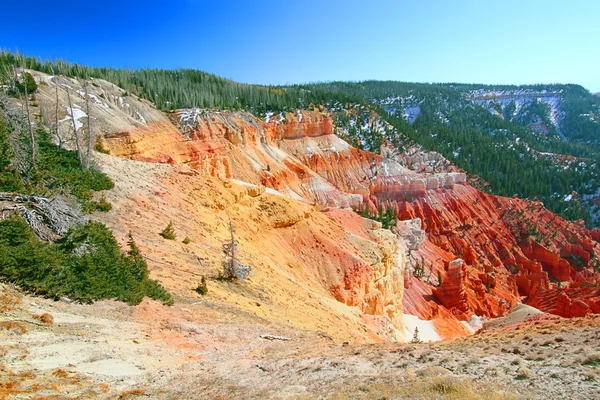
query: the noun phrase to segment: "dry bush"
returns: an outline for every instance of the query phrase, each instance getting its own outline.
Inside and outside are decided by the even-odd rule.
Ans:
[[[532,361],[544,361],[546,358],[546,354],[543,352],[539,352],[541,353],[532,353],[525,356],[525,360]]]
[[[52,315],[48,313],[44,313],[40,315],[34,315],[34,319],[35,318],[39,320],[43,323],[45,324],[52,325],[54,321],[54,319]]]
[[[584,375],[586,381],[595,381],[598,376],[598,370],[592,370],[588,371],[586,371],[582,374]]]
[[[66,378],[70,375],[65,370],[58,368],[51,374],[54,376],[60,378]]]
[[[522,380],[526,379],[530,379],[533,377],[533,373],[529,368],[525,367],[521,367],[517,372],[516,380],[517,379]]]
[[[7,291],[7,292],[2,293],[0,296],[0,311],[1,313],[5,313],[14,309],[20,302],[19,298],[13,294]]]
[[[481,382],[475,382],[469,379],[463,379],[450,375],[443,375],[432,378],[413,380],[404,384],[397,381],[392,381],[349,387],[327,396],[328,399],[344,400],[351,399],[394,399],[399,398],[428,399],[485,400],[509,400],[518,399],[515,394],[508,392],[497,386]],[[313,400],[317,397],[309,397]]]
[[[1,321],[0,324],[0,330],[4,329],[5,330],[12,332],[19,335],[27,333],[27,329],[23,323],[14,321]]]

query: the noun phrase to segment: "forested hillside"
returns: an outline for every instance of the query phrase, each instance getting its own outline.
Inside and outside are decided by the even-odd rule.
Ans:
[[[260,113],[269,110],[292,110],[298,108],[306,108],[313,104],[324,104],[332,101],[349,102],[359,102],[360,98],[341,93],[333,95],[327,87],[307,91],[300,87],[282,88],[243,84],[239,83],[197,70],[187,69],[175,70],[153,69],[121,69],[88,67],[60,60],[42,61],[36,58],[24,56],[5,51],[0,53],[0,72],[5,80],[11,77],[13,67],[24,67],[53,75],[58,74],[78,78],[101,78],[113,83],[125,90],[133,94],[150,101],[163,110],[198,107],[203,108],[244,109]]]
[[[0,55],[0,67],[5,85],[14,73],[12,68],[21,66],[51,74],[63,74],[70,77],[101,78],[112,82],[130,93],[151,101],[163,110],[194,107],[248,110],[263,116],[276,112],[316,107],[327,109],[334,113],[346,139],[364,149],[379,153],[382,142],[387,142],[402,152],[401,136],[422,145],[424,149],[438,152],[459,167],[478,179],[480,188],[496,194],[542,200],[549,209],[571,220],[582,219],[590,226],[597,226],[600,221],[600,212],[597,203],[600,192],[600,173],[597,165],[600,155],[600,99],[578,85],[493,86],[457,84],[424,84],[389,81],[335,82],[280,87],[241,84],[196,70],[121,69],[88,67],[61,61],[44,61],[3,51]],[[386,129],[373,129],[366,115],[374,111],[385,124]],[[350,110],[361,110],[352,117],[346,113]]]
[[[597,117],[600,101],[580,86],[568,85],[505,87],[447,84],[441,85],[394,82],[369,81],[356,83],[340,82],[302,86],[305,90],[329,88],[332,92],[361,97],[377,111],[381,119],[390,123],[396,130],[372,130],[365,116],[345,127],[349,135],[357,137],[353,144],[371,151],[378,151],[383,136],[392,143],[397,142],[398,131],[427,149],[439,152],[462,169],[483,179],[488,184],[480,188],[505,196],[517,195],[523,198],[539,198],[552,210],[570,219],[583,219],[590,225],[597,225],[599,216],[596,202],[600,185],[598,139],[600,135],[600,122]]]

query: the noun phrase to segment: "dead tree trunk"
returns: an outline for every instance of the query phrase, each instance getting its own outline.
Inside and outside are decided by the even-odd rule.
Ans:
[[[26,107],[26,111],[28,123],[28,128],[30,137],[31,145],[31,165],[34,170],[36,166],[35,163],[35,138],[32,124],[31,120],[29,102],[27,88],[27,84],[24,79],[24,94]]]
[[[228,213],[229,223],[229,229],[231,237],[230,241],[231,257],[231,271],[233,271],[234,276],[235,274],[236,252],[236,245],[234,233],[235,232],[235,228],[232,222],[231,218]]]
[[[81,146],[79,134],[77,130],[76,121],[74,116],[73,107],[71,100],[69,91],[67,90],[66,89],[69,106],[69,109],[72,122],[72,127],[73,127],[76,146],[77,151],[79,160],[80,167],[85,170],[82,156]]]
[[[30,138],[31,146],[31,153],[30,155],[31,159],[31,163],[30,167],[35,170],[35,139],[31,119],[29,106],[29,102],[27,88],[27,83],[25,77],[25,70],[23,66],[23,79],[24,97],[24,101],[25,109],[24,111],[27,117],[28,125],[28,129]],[[15,88],[19,84],[18,77],[16,71],[13,66],[13,70],[15,82]]]
[[[58,84],[56,84],[55,87],[55,132],[57,139],[59,148],[62,148],[62,139],[60,135],[59,128],[59,121],[58,117],[59,113],[59,103],[58,88]]]
[[[89,169],[90,165],[90,161],[92,149],[93,136],[91,128],[90,117],[89,97],[88,92],[88,85],[86,80],[84,86],[84,92],[86,105],[87,123],[87,138],[86,136],[87,146],[85,158],[85,169]]]
[[[230,239],[223,243],[223,250],[225,254],[225,258],[223,261],[223,276],[225,279],[243,281],[248,276],[251,271],[251,267],[240,263],[237,257],[237,244],[235,238],[235,227],[228,213],[229,224]]]

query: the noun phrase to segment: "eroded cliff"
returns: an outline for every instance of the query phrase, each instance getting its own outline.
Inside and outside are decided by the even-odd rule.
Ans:
[[[176,166],[178,180],[185,176],[184,190],[169,185],[169,204],[185,209],[190,207],[180,201],[197,181],[210,186],[230,185],[226,191],[209,189],[203,196],[187,198],[192,207],[206,203],[220,215],[212,222],[222,226],[226,209],[245,235],[261,238],[247,240],[256,248],[248,254],[248,262],[269,258],[280,269],[303,271],[303,278],[340,303],[360,310],[369,335],[389,339],[398,338],[403,311],[433,322],[440,337],[462,336],[473,331],[466,323],[475,316],[500,317],[521,301],[563,316],[579,316],[598,311],[598,233],[557,217],[539,203],[490,195],[476,190],[467,183],[465,174],[451,168],[441,173],[419,173],[405,167],[398,161],[354,148],[334,134],[333,122],[327,114],[310,110],[297,111],[260,120],[250,113],[193,109],[176,111],[166,116],[134,97],[123,103],[109,85],[99,81],[94,97],[116,99],[114,103],[94,102],[91,108],[103,108],[111,123],[99,121],[103,129],[101,143],[113,156]],[[398,237],[361,218],[344,207],[391,210],[401,219],[415,222],[396,227]],[[219,249],[201,216],[189,217],[206,230],[204,248]],[[41,95],[52,95],[52,84],[74,87],[78,83],[49,80]],[[305,302],[295,289],[287,287],[295,302]],[[155,207],[138,198],[131,207]],[[116,227],[129,227],[126,216],[123,223],[114,223]],[[207,250],[206,256],[216,267],[216,260]],[[425,164],[425,158],[412,155],[412,159]],[[165,219],[157,209],[152,218]],[[186,217],[179,220],[184,227]]]

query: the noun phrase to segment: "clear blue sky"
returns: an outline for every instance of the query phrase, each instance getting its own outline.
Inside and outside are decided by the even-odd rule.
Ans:
[[[578,83],[593,91],[600,91],[600,0],[501,0],[468,0],[357,1],[353,0],[253,1],[196,0],[146,1],[36,1],[3,1],[0,46],[44,58],[60,58],[89,65],[123,67],[196,68],[246,83],[278,84],[336,80],[358,80],[371,79],[428,82],[524,83]]]

